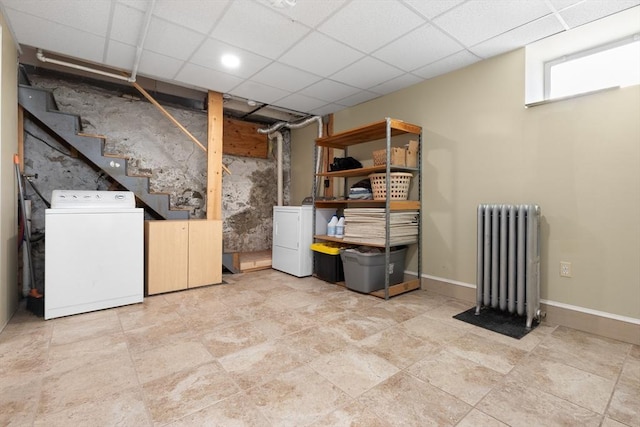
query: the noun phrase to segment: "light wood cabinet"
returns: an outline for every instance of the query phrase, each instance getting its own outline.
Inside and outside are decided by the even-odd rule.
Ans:
[[[221,283],[222,279],[222,220],[161,220],[159,221],[145,221],[145,275],[147,294],[150,295]]]

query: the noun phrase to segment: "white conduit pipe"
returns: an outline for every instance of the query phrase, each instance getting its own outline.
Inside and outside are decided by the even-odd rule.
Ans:
[[[80,65],[58,60],[45,57],[41,49],[38,49],[36,53],[36,58],[42,62],[55,64],[79,70],[101,75],[112,78],[129,82],[135,82],[135,78],[128,77],[87,67]]]
[[[132,82],[136,82],[137,74],[143,50],[143,47],[145,43],[152,16],[152,13],[155,6],[156,0],[151,0],[151,3],[148,8],[146,12],[145,20],[143,28],[140,34],[140,38],[137,46],[136,55],[133,66],[130,78]]]
[[[278,122],[266,129],[258,129],[257,132],[263,134],[267,134],[270,139],[277,138],[277,157],[278,201],[278,206],[282,206],[283,193],[282,160],[282,134],[276,131],[283,127],[287,127],[291,129],[296,129],[304,127],[308,125],[314,121],[318,121],[318,138],[323,137],[323,124],[321,116],[314,116],[297,123]],[[316,167],[316,174],[320,172],[322,161],[322,148],[318,147]],[[316,177],[317,181],[319,181],[319,177]],[[318,189],[319,185],[315,185]]]
[[[137,73],[143,50],[143,48],[148,32],[156,0],[152,0],[146,13],[144,26],[140,35],[138,46],[136,48],[136,56],[134,60],[133,68],[130,77],[125,76],[88,67],[81,65],[55,59],[45,57],[41,49],[37,49],[36,56],[39,61],[46,63],[50,63],[67,67],[116,79],[132,83],[136,82]]]
[[[277,163],[277,206],[283,206],[283,169],[282,165],[283,161],[283,152],[282,148],[283,144],[283,137],[279,130],[268,134],[268,139],[276,139],[277,143],[276,155]]]

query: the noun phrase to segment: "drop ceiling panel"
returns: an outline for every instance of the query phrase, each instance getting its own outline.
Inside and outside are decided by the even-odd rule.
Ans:
[[[361,91],[356,94],[342,99],[335,103],[337,104],[349,107],[351,107],[359,104],[376,98],[380,96],[380,95],[367,91]]]
[[[360,89],[334,81],[328,79],[324,79],[300,91],[301,94],[329,102],[333,102],[356,93],[359,92]]]
[[[153,17],[151,21],[144,48],[176,59],[187,60],[206,37],[199,33],[158,18]]]
[[[558,19],[553,14],[524,25],[513,30],[495,37],[468,49],[479,57],[486,58],[516,49],[521,46],[541,39],[548,35],[557,33],[563,31],[564,28]]]
[[[317,1],[298,1],[295,7],[290,8],[286,7],[279,8],[273,7],[274,12],[281,14],[292,20],[299,22],[309,27],[315,27],[329,16],[337,11],[345,2],[345,0],[325,0]],[[257,0],[262,4],[271,7],[271,0]]]
[[[109,43],[105,59],[106,63],[113,67],[129,71],[133,66],[135,60],[136,50],[135,46],[133,46],[115,41],[111,40]]]
[[[234,1],[210,35],[215,38],[222,41],[273,59],[279,56],[309,31],[307,27],[278,14],[258,3],[247,1]]]
[[[278,104],[286,108],[296,111],[304,112],[313,110],[321,107],[327,104],[326,102],[309,97],[304,95],[298,94],[294,94],[278,100]]]
[[[464,2],[466,0],[431,0],[427,1],[423,0],[405,0],[405,4],[406,3],[428,19],[432,19],[437,16],[443,13]]]
[[[606,16],[634,6],[640,5],[640,0],[619,0],[613,1],[591,0],[587,0],[582,3],[577,4],[560,12],[560,14],[571,29],[584,24],[600,17]]]
[[[466,50],[464,50],[457,53],[413,72],[413,74],[417,75],[426,79],[429,79],[470,65],[480,60],[480,58]]]
[[[281,57],[279,61],[292,66],[321,76],[325,78],[361,58],[363,54],[320,33],[311,33],[295,46]]]
[[[345,108],[344,106],[336,104],[327,104],[319,108],[309,111],[309,114],[323,116],[328,114],[337,112]]]
[[[415,69],[434,62],[459,51],[463,49],[461,45],[450,37],[431,25],[426,25],[414,30],[375,52],[373,56],[397,67],[405,71],[411,71]]]
[[[429,78],[464,67],[476,61],[509,51],[566,29],[566,25],[574,27],[639,4],[639,0],[298,0],[294,7],[275,8],[271,0],[88,0],[0,0],[6,22],[21,45],[44,49],[47,56],[103,64],[114,69],[130,72],[135,62],[136,48],[143,30],[147,8],[155,4],[137,75],[200,91],[213,90],[278,106],[294,108],[312,108],[313,112],[331,112],[405,88]],[[220,67],[219,56],[229,50],[241,56],[242,66],[235,71]]]
[[[149,0],[117,0],[117,3],[122,4],[135,9],[142,11],[146,11],[150,3]]]
[[[4,0],[3,3],[7,8],[11,8],[35,16],[46,17],[47,20],[57,23],[89,33],[101,36],[106,36],[109,21],[111,14],[112,1],[94,0],[86,0],[82,1],[72,0],[59,0],[53,1],[31,0]],[[68,13],[71,9],[74,13]]]
[[[241,78],[213,70],[193,64],[186,64],[174,78],[178,81],[185,82],[190,85],[207,91],[210,88],[216,88],[216,91],[221,92],[227,92],[244,81]]]
[[[550,0],[551,5],[558,11],[567,7],[583,2],[585,0]]]
[[[12,10],[7,10],[8,15],[14,25],[16,36],[23,44],[79,59],[99,63],[101,62],[104,49],[105,39],[101,37],[30,15]],[[49,35],[43,38],[42,33]]]
[[[318,76],[280,63],[274,62],[252,77],[253,81],[261,83],[291,92],[296,92],[320,80]]]
[[[291,94],[288,92],[280,89],[252,81],[248,80],[233,88],[233,94],[244,98],[257,101],[263,103],[270,104]]]
[[[401,70],[376,59],[371,57],[366,57],[362,59],[331,76],[331,79],[348,85],[365,89],[375,86],[399,76],[404,73]]]
[[[423,23],[423,19],[399,2],[379,1],[373,6],[371,0],[354,0],[341,9],[340,14],[334,15],[318,27],[319,31],[345,43],[363,52],[368,53],[379,48]]]
[[[378,94],[385,95],[419,83],[423,80],[414,75],[408,73],[398,77],[371,88],[369,90]]]
[[[513,1],[477,0],[461,4],[435,19],[434,23],[466,46],[472,46],[490,38],[551,13],[549,7],[541,0]]]
[[[144,13],[136,9],[118,3],[115,7],[113,21],[109,35],[110,39],[134,46],[138,44],[140,37],[140,33],[144,20]]]
[[[162,55],[147,50],[143,52],[140,61],[138,73],[162,79],[174,79],[176,75],[184,64],[184,62],[173,58]],[[133,63],[129,65],[132,67]]]
[[[207,35],[221,16],[230,2],[227,0],[218,0],[214,1],[206,0],[189,0],[186,2],[183,0],[157,0],[153,12],[153,14],[167,21],[180,25],[185,26],[193,30]]]
[[[266,66],[272,61],[264,56],[260,56],[255,54],[211,38],[208,38],[198,49],[193,55],[190,60],[192,63],[219,71],[223,72],[232,73],[237,76],[246,78],[251,76]],[[235,54],[240,60],[240,66],[236,69],[230,70],[221,64],[221,57],[225,54]]]

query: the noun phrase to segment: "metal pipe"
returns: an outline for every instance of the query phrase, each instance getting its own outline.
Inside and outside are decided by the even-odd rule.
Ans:
[[[275,133],[279,134],[278,130],[284,127],[287,127],[291,129],[296,129],[304,127],[308,125],[314,121],[318,121],[318,138],[323,137],[323,124],[321,116],[312,116],[300,122],[295,123],[285,122],[277,122],[270,127],[265,129],[258,129],[257,132],[263,134],[267,134],[271,139],[271,135]],[[316,174],[320,173],[320,169],[322,162],[322,147],[318,147],[318,154],[315,169]],[[278,160],[278,179],[282,180],[282,159],[281,156]],[[279,186],[278,193],[278,206],[281,206],[283,188]],[[321,177],[316,177],[317,182]],[[281,134],[279,138],[283,138]],[[318,184],[316,188],[320,188]],[[281,144],[279,148],[281,151]]]
[[[103,71],[95,69],[81,65],[75,64],[68,62],[49,58],[45,57],[41,49],[37,49],[36,56],[41,62],[50,63],[67,67],[100,75],[132,83],[137,79],[113,73]]]
[[[295,123],[285,122],[278,122],[273,125],[269,128],[263,129],[257,129],[258,133],[267,134],[272,133],[285,126],[291,129],[296,129],[304,127],[310,124],[311,122],[316,121],[318,122],[318,138],[322,138],[323,134],[323,124],[321,116],[312,116],[300,122]]]
[[[155,6],[156,0],[152,0],[146,12],[144,25],[142,30],[140,34],[140,38],[137,45],[136,54],[130,78],[135,82],[137,77],[137,73],[139,66],[143,50],[143,47],[145,43],[152,16],[152,13]]]

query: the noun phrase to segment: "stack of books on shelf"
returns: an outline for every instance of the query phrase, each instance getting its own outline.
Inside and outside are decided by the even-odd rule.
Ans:
[[[353,208],[344,210],[345,224],[344,239],[372,245],[385,245],[385,232],[386,214],[384,208]],[[395,211],[389,213],[389,219],[390,233],[389,242],[390,246],[394,246],[417,243],[419,211]]]

